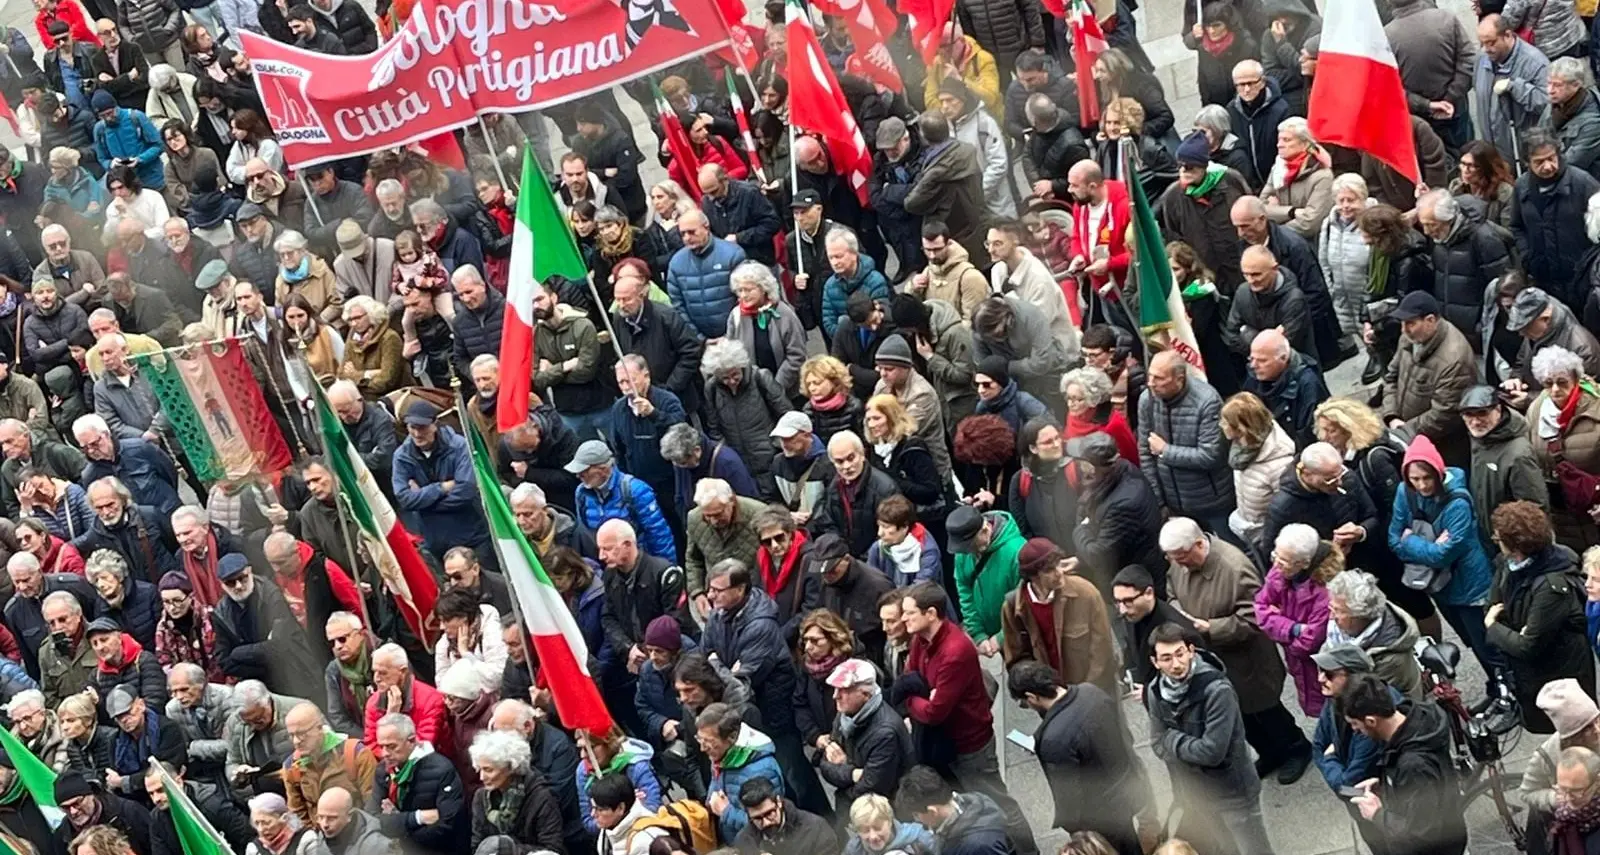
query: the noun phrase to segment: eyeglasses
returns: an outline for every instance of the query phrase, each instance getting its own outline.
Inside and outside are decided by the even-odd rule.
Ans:
[[[1129,597],[1114,597],[1114,603],[1119,606],[1131,606],[1144,596],[1142,592]]]
[[[708,595],[716,595],[731,590],[731,586],[722,586],[708,585],[706,590]]]
[[[327,640],[331,646],[340,646],[351,639],[357,637],[358,633],[354,632],[351,632],[340,635],[334,636],[329,636]]]
[[[1237,81],[1233,82],[1236,89],[1250,89],[1260,85],[1264,82],[1264,78],[1257,78],[1253,80]]]
[[[62,239],[60,240],[47,241],[44,245],[46,249],[61,249],[65,248],[69,245],[67,240]]]
[[[244,587],[251,575],[247,572],[225,580],[221,580],[222,585],[226,588]]]
[[[788,534],[779,534],[760,538],[760,543],[764,545],[771,546],[780,544],[788,540]]]

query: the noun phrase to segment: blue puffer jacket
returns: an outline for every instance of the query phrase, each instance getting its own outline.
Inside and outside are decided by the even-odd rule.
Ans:
[[[872,258],[862,252],[858,257],[858,264],[854,275],[846,278],[835,273],[828,278],[825,284],[822,297],[822,323],[827,341],[832,340],[840,318],[845,315],[848,297],[857,290],[864,287],[873,299],[887,301],[890,297],[890,289],[886,278],[878,271]]]
[[[683,718],[683,707],[676,694],[674,679],[674,669],[660,670],[648,658],[641,666],[635,690],[635,708],[646,726],[646,734],[657,747],[665,747],[661,736],[662,726],[668,721],[677,721]],[[698,644],[687,635],[682,635],[679,656],[698,650]],[[680,732],[679,739],[693,739],[693,734]]]
[[[103,168],[109,170],[115,158],[136,158],[138,162],[136,170],[140,182],[145,188],[161,191],[165,183],[163,168],[160,158],[163,150],[162,138],[152,122],[144,112],[127,108],[117,108],[113,122],[98,121],[94,128],[94,145],[97,158]]]
[[[663,803],[662,787],[651,765],[655,750],[648,744],[635,738],[626,738],[620,753],[604,772],[613,773],[617,765],[621,765],[632,782],[636,793],[643,793],[645,806],[654,813]],[[589,791],[590,785],[595,777],[590,770],[589,761],[586,757],[580,760],[576,772],[576,782],[579,804],[584,827],[591,834],[597,834],[599,830],[593,815]]]
[[[748,822],[748,817],[740,801],[739,795],[744,783],[761,776],[768,779],[779,796],[784,795],[785,788],[782,773],[775,757],[774,745],[768,736],[743,723],[733,745],[726,753],[719,767],[714,767],[714,773],[707,790],[707,798],[718,792],[726,793],[728,808],[718,820],[719,833],[722,840],[733,840]]]
[[[44,188],[44,201],[61,201],[78,213],[87,215],[89,205],[93,203],[99,205],[102,210],[107,201],[104,185],[80,166],[64,182],[58,183],[53,177]]]
[[[111,461],[88,460],[80,480],[84,484],[91,484],[102,477],[114,476],[123,482],[133,495],[136,503],[153,507],[162,516],[170,515],[180,504],[177,488],[177,473],[174,462],[157,446],[141,438],[123,438],[116,441],[117,456]]]
[[[0,657],[0,701],[8,702],[19,692],[32,689],[40,689],[39,685],[28,674],[23,667],[7,658]]]
[[[1397,489],[1388,535],[1389,547],[1403,562],[1437,568],[1449,568],[1452,572],[1451,582],[1435,597],[1441,604],[1466,606],[1486,604],[1492,577],[1492,567],[1488,553],[1481,539],[1465,472],[1458,468],[1446,468],[1434,444],[1425,436],[1418,436],[1410,445],[1403,460],[1402,473],[1407,472],[1413,463],[1425,464],[1444,474],[1442,487],[1431,497],[1416,496],[1404,480]],[[1407,532],[1419,520],[1431,523],[1435,536],[1427,537]],[[1441,532],[1449,535],[1441,544],[1436,538]]]
[[[625,519],[633,526],[638,535],[640,545],[650,554],[675,562],[676,554],[673,536],[652,488],[648,484],[613,467],[612,476],[602,490],[596,491],[580,483],[575,492],[575,505],[578,521],[592,531],[597,531],[604,522],[611,519]]]
[[[494,555],[486,523],[479,506],[476,477],[465,438],[447,426],[438,426],[432,456],[424,456],[410,437],[395,452],[391,483],[398,509],[417,512],[425,544],[433,555],[442,556],[451,546],[464,545],[473,546],[481,558]],[[447,492],[440,485],[446,481],[455,481],[454,486]]]
[[[1358,783],[1374,776],[1376,767],[1382,751],[1382,745],[1374,740],[1355,732],[1336,709],[1336,704],[1328,703],[1323,707],[1316,725],[1312,742],[1314,760],[1329,787],[1336,792],[1342,787],[1353,787]],[[1405,697],[1398,689],[1388,686],[1390,697],[1398,705]],[[1329,746],[1335,746],[1332,754],[1327,753]]]
[[[738,245],[713,236],[706,246],[697,251],[686,247],[674,254],[668,264],[667,289],[672,305],[684,317],[706,338],[720,338],[726,335],[727,319],[737,302],[729,282],[731,271],[746,260],[746,255]]]
[[[123,630],[146,649],[154,651],[155,647],[155,631],[161,615],[160,596],[154,584],[129,577],[124,578],[125,597],[119,606],[113,607],[102,597],[97,597],[94,618],[107,617],[116,621]]]

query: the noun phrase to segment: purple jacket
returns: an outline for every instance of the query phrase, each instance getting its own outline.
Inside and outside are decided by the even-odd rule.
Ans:
[[[1318,685],[1317,668],[1310,657],[1322,647],[1325,640],[1329,615],[1329,601],[1326,585],[1310,580],[1315,568],[1307,571],[1292,582],[1274,565],[1256,595],[1255,606],[1257,621],[1265,634],[1284,648],[1284,656],[1287,669],[1294,679],[1301,707],[1310,718],[1319,716],[1325,700]],[[1300,629],[1297,636],[1294,629],[1298,625]]]

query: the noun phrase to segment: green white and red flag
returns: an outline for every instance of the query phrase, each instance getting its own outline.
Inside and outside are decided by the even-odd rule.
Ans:
[[[150,383],[173,428],[174,435],[186,453],[195,475],[203,481],[236,480],[254,475],[279,471],[293,464],[291,452],[268,406],[238,339],[233,338],[129,357]]]
[[[497,396],[497,427],[502,433],[515,429],[527,420],[534,365],[534,298],[546,278],[555,274],[574,280],[584,280],[588,274],[567,220],[561,213],[546,176],[536,166],[530,149],[525,148],[515,222],[499,355],[501,384]]]
[[[342,424],[319,389],[316,395],[316,414],[326,448],[326,462],[339,484],[340,494],[348,506],[360,547],[375,568],[394,599],[408,627],[431,650],[438,632],[430,623],[439,592],[438,583],[426,564],[409,532],[400,523],[392,506],[379,487],[361,455],[350,440]]]
[[[21,785],[33,800],[51,826],[57,826],[65,815],[57,806],[54,793],[56,773],[7,728],[0,728],[0,747],[10,759]]]
[[[1134,236],[1133,246],[1134,260],[1131,270],[1136,280],[1139,297],[1140,326],[1151,352],[1170,349],[1180,354],[1188,364],[1193,375],[1205,379],[1205,366],[1179,285],[1174,282],[1161,231],[1141,182],[1136,178],[1125,182],[1129,194]],[[1133,145],[1126,139],[1119,144],[1122,174],[1136,177],[1137,171],[1132,159]]]
[[[214,827],[188,795],[182,784],[168,774],[154,757],[149,759],[150,770],[159,776],[168,801],[168,810],[181,846],[185,855],[233,855],[233,851],[221,833]]]
[[[462,419],[479,485],[478,491],[504,578],[508,583],[525,628],[530,634],[544,684],[548,686],[558,715],[563,727],[605,734],[614,724],[589,667],[590,652],[572,613],[517,525],[499,481],[484,439],[470,419]]]
[[[751,166],[763,188],[768,180],[759,157],[746,110],[733,79],[732,69],[728,69],[724,75],[731,105],[737,121]]]

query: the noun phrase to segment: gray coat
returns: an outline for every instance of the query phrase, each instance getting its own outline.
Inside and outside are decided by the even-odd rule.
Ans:
[[[1547,78],[1550,61],[1538,49],[1518,39],[1498,75],[1494,64],[1487,54],[1480,54],[1476,60],[1473,82],[1473,94],[1478,138],[1488,140],[1499,150],[1508,154],[1516,150],[1513,138],[1538,124],[1548,106]],[[1505,95],[1496,95],[1493,90],[1495,80],[1502,77],[1509,80]],[[1522,0],[1513,0],[1507,4],[1507,11]]]
[[[140,438],[147,431],[165,434],[170,432],[170,423],[149,381],[136,370],[125,384],[108,372],[94,383],[95,412],[106,421],[115,437],[119,439]]]
[[[778,419],[793,408],[786,394],[769,372],[755,367],[746,367],[736,394],[732,393],[720,378],[714,378],[705,385],[705,401],[706,431],[713,439],[722,440],[744,460],[753,475],[761,476],[769,472],[774,445],[770,434]]]
[[[340,849],[338,855],[398,855],[401,851],[399,842],[383,834],[376,818],[362,810],[356,808],[351,815],[350,823],[340,840],[349,840]],[[318,852],[331,854],[332,848],[319,833],[316,840],[322,848],[306,854],[314,855]]]
[[[274,720],[270,729],[259,736],[266,741],[267,750],[264,755],[270,758],[287,758],[295,751],[285,724],[286,715],[296,706],[306,702],[301,698],[273,693],[271,697],[273,706]],[[227,716],[224,728],[224,738],[226,745],[226,774],[231,781],[235,768],[242,765],[255,765],[249,763],[250,752],[249,745],[256,733],[241,718],[237,708]]]
[[[1411,112],[1417,116],[1428,117],[1430,101],[1447,101],[1457,106],[1458,112],[1466,107],[1466,97],[1472,84],[1473,66],[1479,47],[1454,12],[1437,8],[1432,0],[1397,0],[1393,4],[1393,17],[1384,29],[1395,56]]]
[[[934,336],[934,354],[927,359],[926,377],[941,397],[944,426],[951,432],[962,419],[974,413],[977,401],[973,379],[974,367],[972,354],[974,342],[970,324],[947,302],[940,300],[929,300],[925,302],[929,315],[929,327]]]
[[[1554,124],[1550,105],[1546,105],[1539,124],[1556,135],[1560,146],[1562,162],[1592,174],[1600,170],[1600,93],[1593,89],[1587,89],[1575,96],[1584,99],[1584,103],[1570,119],[1558,129]]]
[[[228,722],[236,720],[237,705],[232,685],[207,683],[201,697],[199,707],[205,714],[206,721],[203,725],[196,709],[187,708],[176,698],[170,698],[165,709],[166,716],[179,725],[188,744],[188,754],[191,761],[212,764],[223,764],[227,758],[228,748],[225,728]]]
[[[1014,295],[1006,297],[1015,314],[1015,320],[1006,341],[994,341],[973,333],[972,361],[974,365],[990,355],[999,355],[1008,360],[1008,372],[1022,390],[1032,394],[1058,415],[1065,414],[1065,401],[1059,387],[1060,378],[1072,365],[1065,343],[1053,334],[1048,319],[1038,308]]]
[[[395,258],[394,242],[390,239],[368,237],[369,249],[360,259],[350,258],[341,253],[332,261],[335,280],[341,294],[348,298],[356,294],[370,296],[382,303],[388,304],[392,298],[391,281]]]
[[[1255,773],[1246,741],[1239,700],[1219,661],[1211,652],[1199,651],[1181,695],[1172,699],[1162,692],[1159,680],[1145,689],[1144,702],[1150,717],[1149,731],[1153,752],[1163,760],[1171,776],[1176,800],[1191,809],[1258,803],[1261,777]]]
[[[1331,212],[1323,221],[1319,231],[1318,248],[1318,260],[1343,333],[1347,335],[1359,335],[1361,328],[1362,309],[1368,300],[1368,269],[1371,250],[1353,221],[1345,221],[1335,212]]]
[[[771,323],[768,337],[778,369],[774,378],[785,394],[793,397],[799,393],[800,370],[807,357],[807,333],[797,313],[789,304],[780,301],[776,304],[776,316]],[[726,337],[741,342],[754,361],[756,333],[753,319],[743,314],[736,306],[728,315]]]
[[[1577,13],[1573,0],[1507,0],[1501,13],[1506,26],[1513,31],[1532,26],[1532,46],[1546,56],[1560,56],[1587,37],[1587,28]]]
[[[1138,439],[1141,469],[1162,505],[1172,510],[1173,515],[1208,516],[1231,510],[1235,501],[1232,471],[1228,464],[1227,443],[1221,430],[1220,413],[1222,401],[1217,391],[1204,381],[1192,376],[1186,380],[1185,389],[1172,400],[1163,400],[1148,388],[1141,395],[1138,406],[1138,424],[1142,427]],[[1157,457],[1149,448],[1150,432],[1160,436],[1169,444],[1164,453]]]

